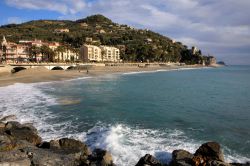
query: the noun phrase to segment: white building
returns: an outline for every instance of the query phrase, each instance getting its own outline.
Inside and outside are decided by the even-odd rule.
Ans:
[[[57,33],[68,33],[69,31],[70,30],[66,28],[64,29],[55,29],[54,32]]]

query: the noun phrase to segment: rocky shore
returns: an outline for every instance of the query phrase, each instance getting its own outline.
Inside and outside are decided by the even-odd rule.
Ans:
[[[21,124],[15,121],[7,121],[12,117],[5,117],[0,120],[0,166],[62,166],[112,166],[114,165],[111,154],[105,150],[101,149],[95,149],[91,152],[86,144],[77,140],[67,138],[63,138],[58,140],[52,140],[48,142],[43,142],[36,129],[32,124]],[[215,142],[209,142],[200,146],[198,150],[193,154],[184,150],[175,150],[172,154],[172,161],[167,165],[171,166],[249,166],[249,163],[242,164],[236,163],[226,163],[219,144]],[[167,164],[160,163],[156,158],[149,154],[147,154],[139,160],[136,166],[163,166]]]

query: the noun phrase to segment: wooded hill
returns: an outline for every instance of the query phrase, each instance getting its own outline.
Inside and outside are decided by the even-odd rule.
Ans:
[[[0,36],[5,35],[8,41],[10,41],[18,43],[19,40],[32,40],[37,39],[50,42],[60,42],[65,44],[69,44],[72,48],[80,48],[83,43],[98,45],[110,45],[118,47],[121,51],[121,57],[124,61],[151,62],[184,62],[187,64],[193,64],[202,63],[203,56],[202,56],[200,51],[194,55],[186,46],[179,42],[175,42],[169,38],[149,30],[136,29],[125,25],[120,25],[113,22],[109,19],[101,15],[94,15],[86,18],[75,21],[63,20],[40,20],[32,21],[20,24],[13,24],[5,25],[0,27]],[[59,33],[55,31],[59,29],[69,29],[69,32],[65,32]]]

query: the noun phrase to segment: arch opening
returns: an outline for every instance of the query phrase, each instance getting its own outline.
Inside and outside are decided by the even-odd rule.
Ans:
[[[66,69],[69,70],[75,70],[77,68],[73,66],[70,66]]]
[[[59,66],[56,66],[51,69],[52,70],[65,70],[63,68]]]
[[[23,70],[27,70],[26,69],[25,67],[14,67],[11,71],[11,73],[15,73]]]

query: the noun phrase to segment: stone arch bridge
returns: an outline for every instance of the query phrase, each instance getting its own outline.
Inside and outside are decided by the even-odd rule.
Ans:
[[[10,63],[9,68],[12,72],[13,70],[16,71],[20,71],[26,69],[40,67],[44,67],[50,70],[66,70],[71,69],[77,66],[76,64],[11,64]]]

